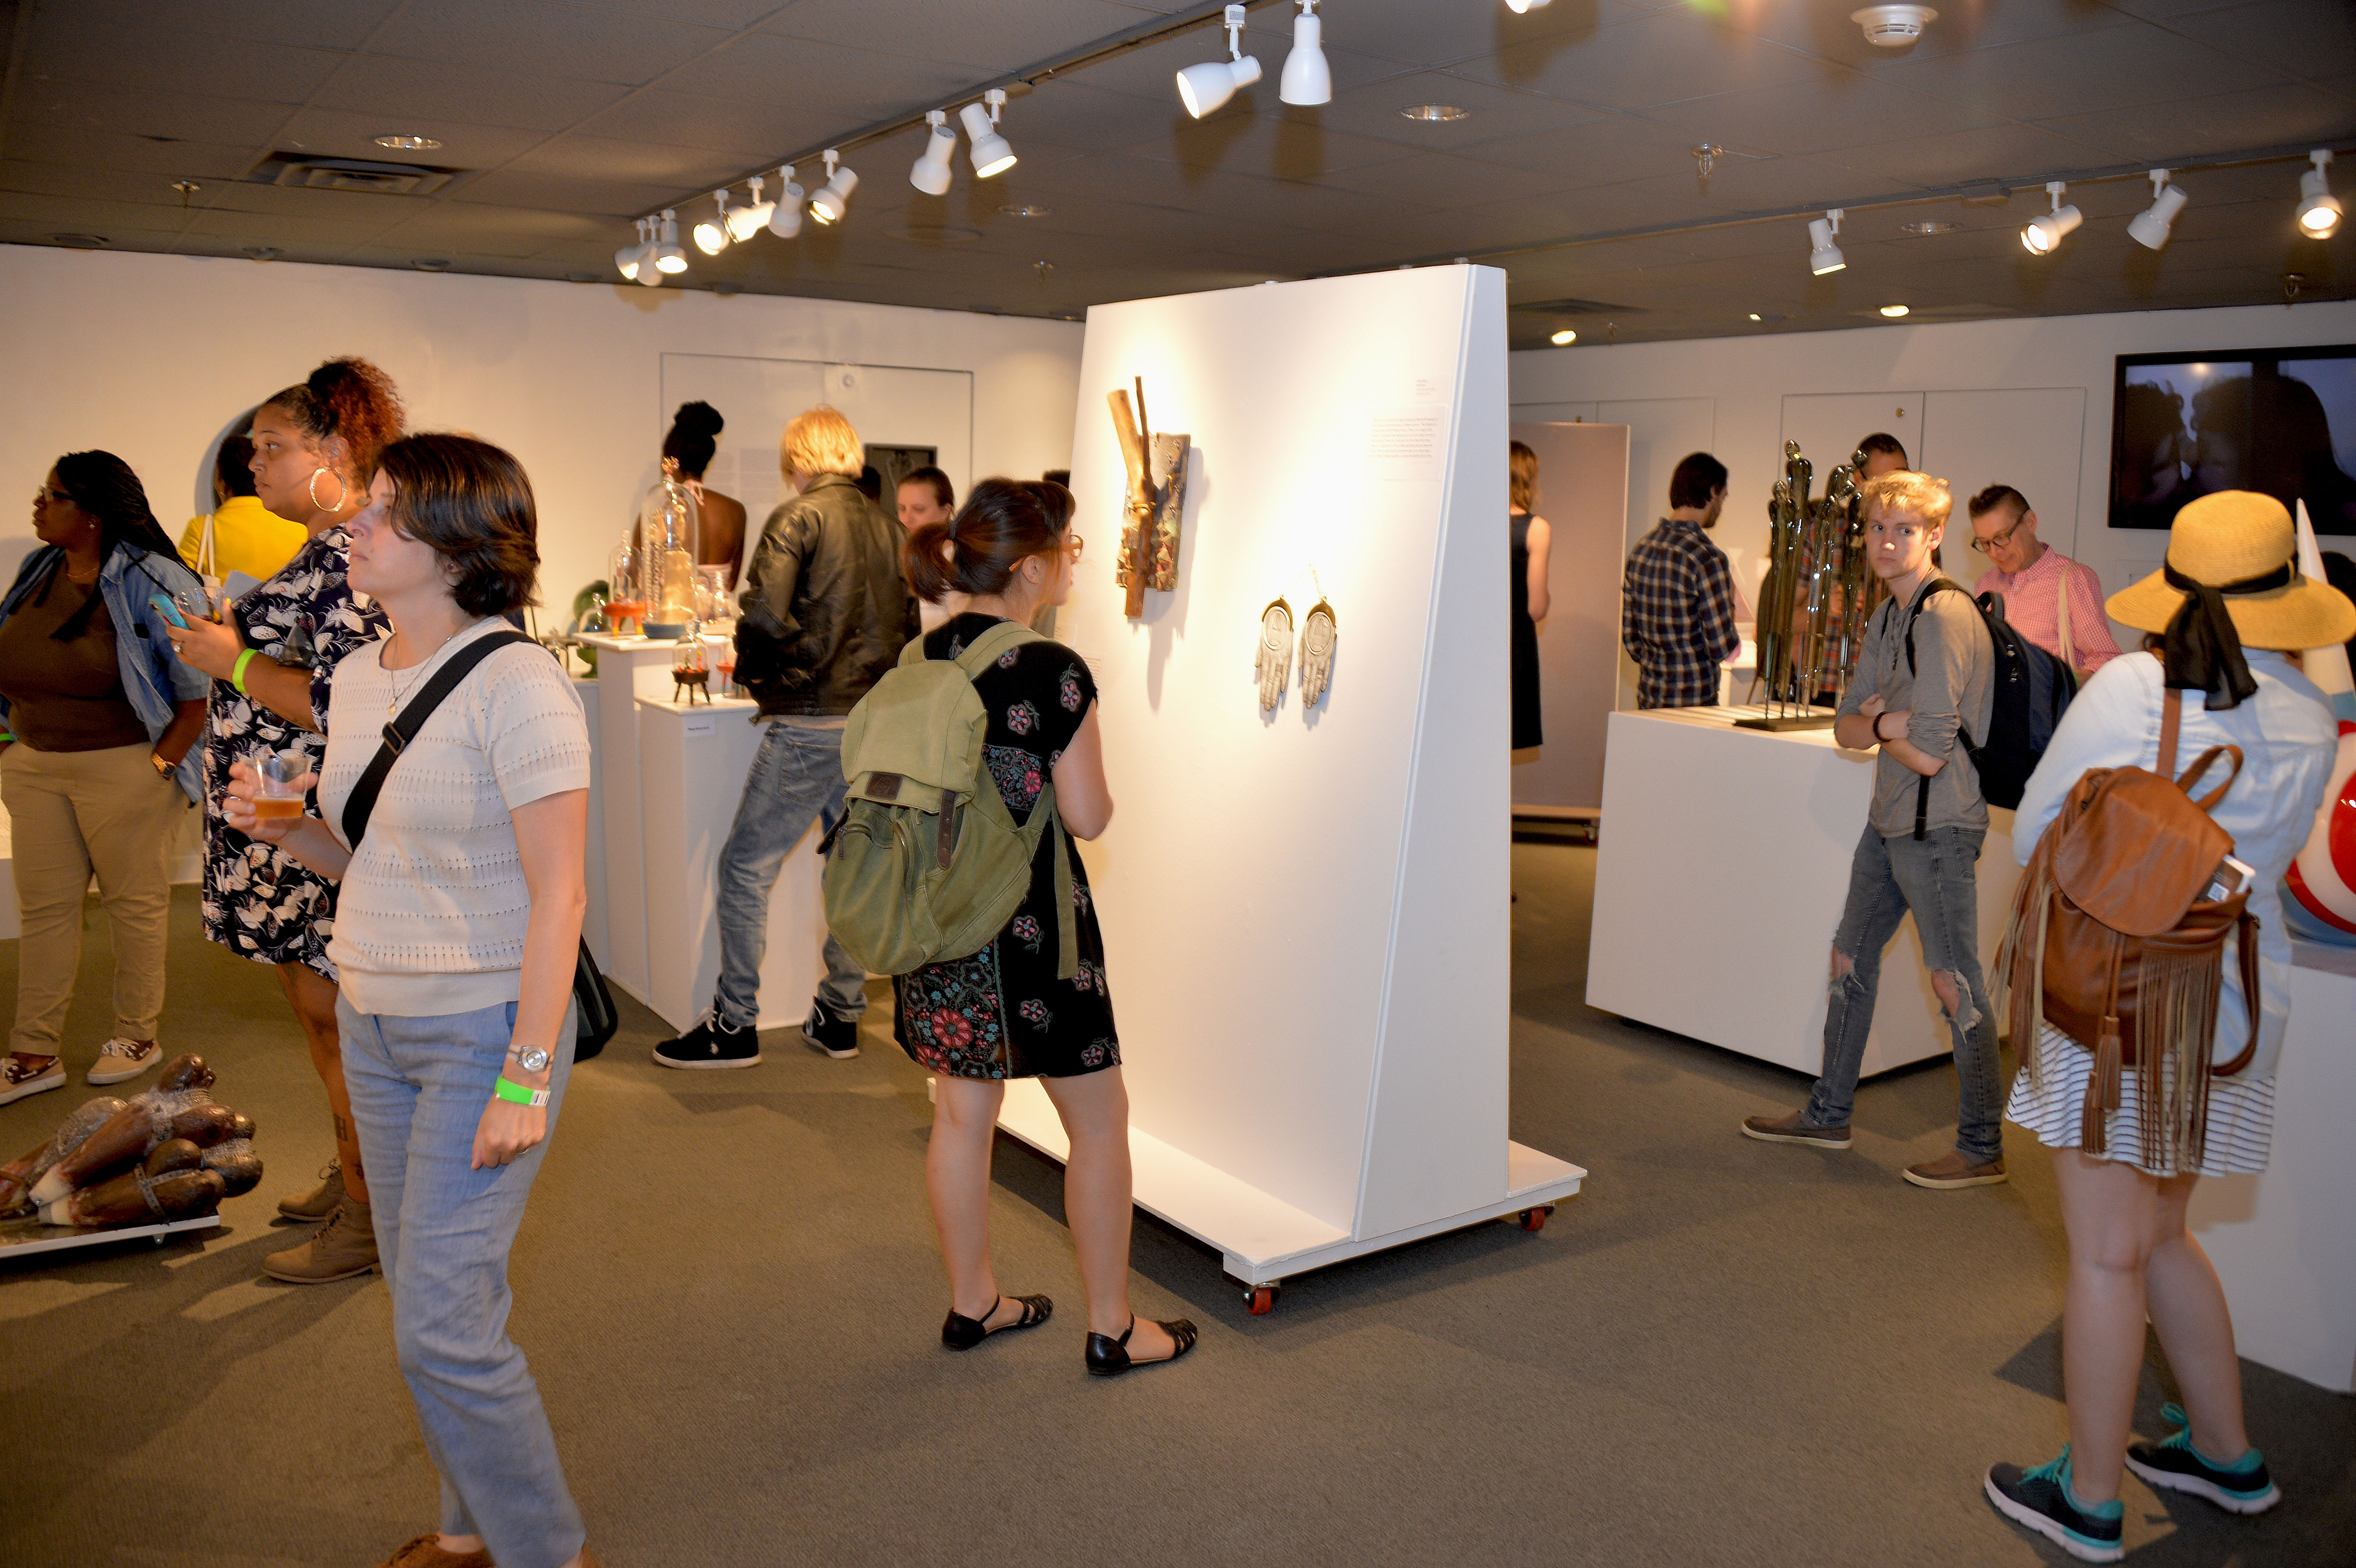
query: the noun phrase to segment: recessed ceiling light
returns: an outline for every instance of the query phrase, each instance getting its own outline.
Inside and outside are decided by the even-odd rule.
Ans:
[[[451,261],[446,259],[413,259],[411,264],[417,270],[429,272],[445,272],[451,268]]]
[[[1886,318],[1895,319],[1903,317],[1910,314],[1910,306],[1901,304],[1879,306],[1879,315]]]
[[[414,134],[389,133],[373,138],[375,144],[390,149],[407,151],[429,151],[440,149],[444,144],[440,140],[428,136]]]
[[[1430,123],[1448,123],[1464,120],[1469,117],[1469,111],[1460,106],[1436,103],[1425,103],[1403,107],[1398,112],[1404,117],[1416,121]]]
[[[1946,220],[1927,219],[1904,223],[1900,226],[1901,232],[1908,235],[1918,236],[1933,236],[1960,231],[1962,225]]]
[[[82,233],[60,233],[50,236],[53,243],[67,248],[84,250],[92,250],[105,247],[109,242],[105,237]]]
[[[1020,218],[1033,218],[1050,215],[1055,210],[1050,207],[1033,204],[1019,203],[1001,206],[998,209],[1001,213]]]
[[[278,259],[284,252],[277,247],[250,246],[241,248],[241,254],[257,262],[268,262]]]
[[[1578,335],[1574,329],[1566,328],[1553,333],[1550,336],[1550,342],[1557,346],[1567,346],[1575,342]]]
[[[1748,315],[1748,319],[1754,323],[1762,321],[1762,315],[1759,313],[1754,312]]]

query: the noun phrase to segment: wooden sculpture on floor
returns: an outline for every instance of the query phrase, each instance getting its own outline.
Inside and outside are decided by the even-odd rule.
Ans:
[[[1190,436],[1171,432],[1152,433],[1147,421],[1141,377],[1136,381],[1136,404],[1132,412],[1129,391],[1117,389],[1108,397],[1127,475],[1123,523],[1115,569],[1116,583],[1126,588],[1125,614],[1133,618],[1143,613],[1145,591],[1175,592]]]
[[[210,1098],[214,1075],[200,1057],[185,1054],[166,1064],[156,1085],[129,1100],[96,1097],[68,1115],[51,1137],[0,1169],[0,1217],[37,1210],[44,1224],[91,1228],[177,1221],[211,1212],[223,1199],[250,1191],[261,1179],[263,1166],[252,1150],[253,1123]]]

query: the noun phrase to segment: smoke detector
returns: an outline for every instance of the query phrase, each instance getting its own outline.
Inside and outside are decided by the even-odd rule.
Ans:
[[[1889,4],[1868,6],[1852,14],[1850,19],[1861,26],[1866,41],[1878,47],[1895,49],[1910,48],[1918,41],[1927,25],[1937,18],[1938,13],[1928,6],[1913,4]]]

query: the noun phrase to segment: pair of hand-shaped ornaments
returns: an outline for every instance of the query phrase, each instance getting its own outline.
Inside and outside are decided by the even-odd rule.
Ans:
[[[1259,680],[1259,702],[1263,709],[1271,712],[1280,705],[1288,683],[1293,656],[1294,629],[1292,608],[1281,595],[1264,609],[1254,669]],[[1337,636],[1333,609],[1323,597],[1306,614],[1298,642],[1303,709],[1315,706],[1328,689]]]

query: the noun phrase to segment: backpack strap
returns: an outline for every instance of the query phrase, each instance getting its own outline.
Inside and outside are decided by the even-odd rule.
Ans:
[[[457,650],[392,720],[382,726],[382,743],[346,801],[341,821],[348,845],[357,851],[387,775],[403,751],[414,739],[434,709],[485,658],[509,645],[531,644],[533,640],[519,631],[504,630],[479,638]]]
[[[2154,771],[2164,778],[2175,778],[2180,724],[2180,698],[2178,691],[2163,687],[2162,713],[2159,748]]]
[[[1969,591],[1952,580],[1940,575],[1920,589],[1908,609],[1904,642],[1910,678],[1916,675],[1916,655],[1913,638],[1914,624],[1929,597],[1941,590],[1952,590],[1972,600]],[[1932,780],[1930,774],[1918,777],[1917,805],[1912,838],[1916,841],[1922,841],[1926,835],[1928,795]],[[1957,737],[1967,753],[1976,759],[1978,749],[1974,743],[1966,728],[1958,717]]]

